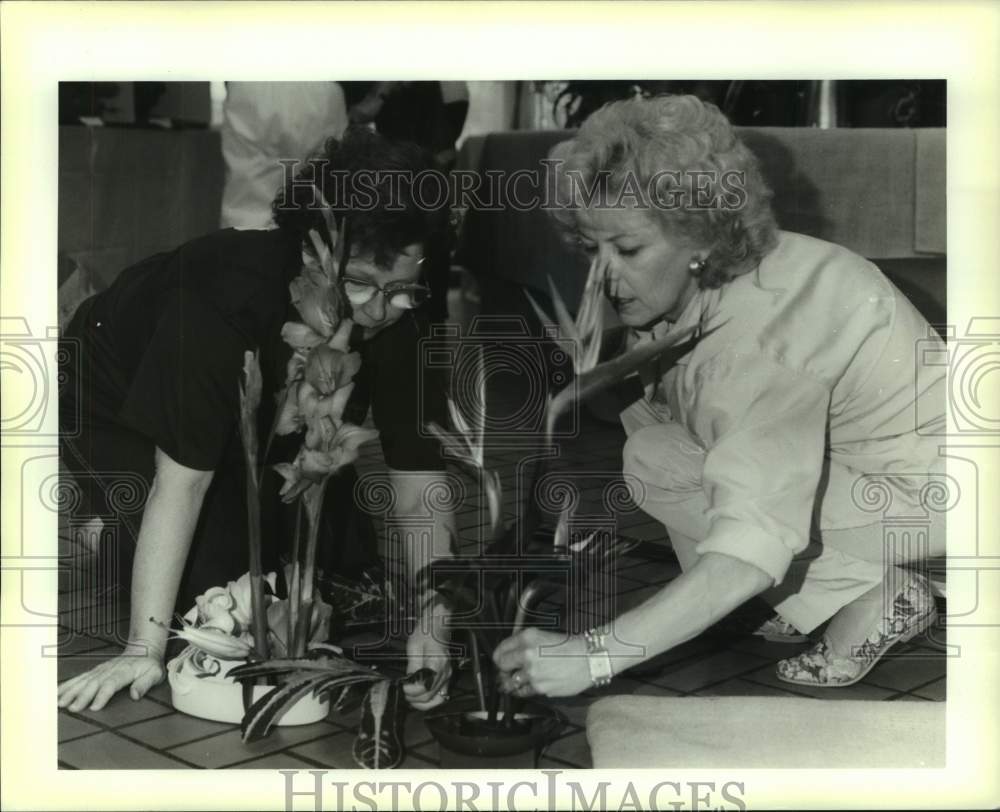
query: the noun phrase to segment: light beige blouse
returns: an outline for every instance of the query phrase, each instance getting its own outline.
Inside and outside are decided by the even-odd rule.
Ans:
[[[945,418],[945,367],[920,367],[926,348],[944,349],[942,341],[913,306],[873,264],[839,246],[801,235],[780,231],[778,244],[755,270],[716,290],[699,290],[675,324],[659,323],[651,333],[635,333],[637,342],[684,330],[700,322],[707,329],[718,327],[664,376],[647,376],[647,398],[662,417],[682,424],[706,453],[702,482],[709,503],[710,535],[699,546],[699,552],[717,551],[751,562],[781,581],[793,555],[806,547],[812,527],[839,529],[869,525],[881,520],[865,500],[865,480],[874,475],[891,490],[893,500],[921,514],[929,480],[943,472],[943,457],[939,453]]]

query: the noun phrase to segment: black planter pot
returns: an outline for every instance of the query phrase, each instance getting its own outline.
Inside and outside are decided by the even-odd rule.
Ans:
[[[542,703],[529,700],[521,702],[511,725],[505,725],[502,711],[492,726],[473,696],[451,701],[425,716],[426,726],[440,745],[442,767],[518,767],[533,768],[542,749],[560,734],[566,720],[560,712]]]

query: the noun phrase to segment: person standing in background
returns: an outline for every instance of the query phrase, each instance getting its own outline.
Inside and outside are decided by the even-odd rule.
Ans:
[[[222,152],[226,168],[220,227],[243,229],[273,229],[271,203],[284,181],[281,159],[303,160],[321,148],[325,139],[331,136],[339,138],[348,125],[348,112],[343,91],[337,82],[228,82],[221,130]]]

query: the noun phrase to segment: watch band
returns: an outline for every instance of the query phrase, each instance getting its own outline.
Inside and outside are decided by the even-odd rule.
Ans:
[[[607,633],[604,629],[594,628],[584,632],[587,649],[587,661],[592,683],[596,687],[602,687],[608,685],[612,680],[613,672],[610,654],[603,643]]]

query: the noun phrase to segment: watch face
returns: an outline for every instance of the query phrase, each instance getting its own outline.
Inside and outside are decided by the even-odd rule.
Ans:
[[[601,687],[610,683],[613,676],[610,654],[602,648],[588,653],[588,666],[592,682],[597,687]]]

